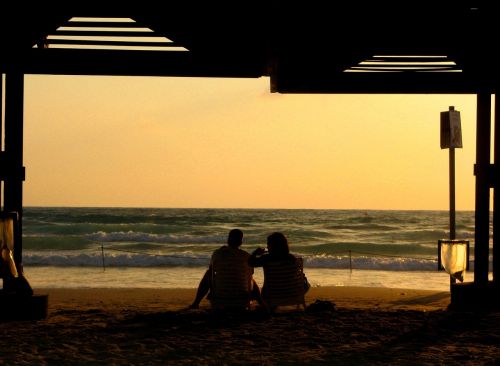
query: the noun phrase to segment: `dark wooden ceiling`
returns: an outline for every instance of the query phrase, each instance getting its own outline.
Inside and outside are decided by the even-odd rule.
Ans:
[[[272,92],[292,93],[476,93],[480,91],[496,92],[500,79],[496,59],[500,46],[498,40],[499,14],[493,2],[465,1],[371,2],[344,2],[313,0],[299,2],[274,0],[234,1],[150,1],[146,0],[130,5],[110,0],[101,4],[78,2],[66,5],[46,3],[5,5],[0,13],[0,33],[2,48],[0,55],[0,69],[3,74],[14,71],[32,74],[120,75],[254,78],[264,76],[270,76]],[[107,49],[121,43],[126,45],[136,41],[65,41],[52,39],[54,35],[74,35],[74,31],[61,30],[60,26],[68,26],[76,16],[103,20],[93,25],[107,26],[105,18],[134,19],[133,27],[144,27],[172,41],[164,47],[184,47],[186,51],[120,50]],[[94,43],[106,49],[58,49],[64,41],[75,47]],[[104,35],[103,31],[93,30],[77,30],[82,36]]]

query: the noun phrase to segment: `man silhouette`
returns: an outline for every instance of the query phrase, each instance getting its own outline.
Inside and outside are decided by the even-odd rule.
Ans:
[[[243,233],[240,229],[234,229],[229,232],[227,241],[227,245],[222,246],[213,252],[208,270],[205,273],[199,284],[195,299],[189,308],[193,309],[197,309],[200,303],[206,295],[209,300],[212,294],[211,291],[213,289],[212,276],[214,271],[224,270],[223,266],[239,266],[240,271],[247,271],[253,274],[253,269],[248,266],[248,259],[251,255],[239,247],[242,245]],[[262,303],[259,287],[253,278],[251,280],[251,299],[257,300],[261,305]]]

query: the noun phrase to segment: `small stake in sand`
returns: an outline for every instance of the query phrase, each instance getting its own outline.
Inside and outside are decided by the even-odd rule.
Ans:
[[[105,271],[105,261],[104,248],[103,244],[101,244],[102,260],[103,267],[103,271]]]

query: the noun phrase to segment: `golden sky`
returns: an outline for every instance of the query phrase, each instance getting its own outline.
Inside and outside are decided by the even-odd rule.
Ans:
[[[456,210],[474,209],[474,183],[476,99],[474,95],[298,95],[270,93],[269,79],[224,79],[111,77],[26,75],[25,80],[25,128],[24,163],[27,169],[24,187],[24,205],[30,206],[192,207],[370,209],[448,209],[448,150],[440,150],[440,113],[452,105],[461,112],[464,149],[456,149]]]

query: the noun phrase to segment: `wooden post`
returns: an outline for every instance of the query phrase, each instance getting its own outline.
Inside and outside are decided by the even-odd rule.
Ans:
[[[14,239],[14,259],[18,268],[22,273],[22,184],[24,179],[23,166],[23,126],[24,74],[17,72],[5,74],[5,153],[9,162],[10,170],[10,175],[5,179],[4,188],[4,211],[14,211],[18,213],[18,221],[15,228]]]
[[[494,143],[494,175],[493,198],[493,280],[494,284],[500,285],[500,115],[499,117],[500,109],[500,102],[495,94],[495,114]]]
[[[489,183],[491,132],[491,94],[482,92],[477,94],[477,120],[476,153],[476,178],[475,201],[475,236],[474,259],[474,284],[487,284],[488,280],[489,231],[489,211],[490,189]]]
[[[3,73],[0,72],[0,154],[3,150],[3,120],[4,122],[3,113],[3,101],[4,103],[3,96]],[[0,210],[4,209],[3,208],[2,204],[3,200],[3,180],[0,179]],[[4,169],[4,167],[0,167],[0,169]]]

